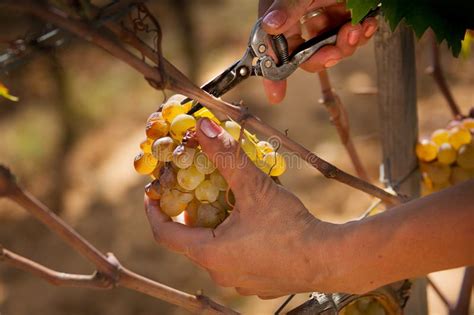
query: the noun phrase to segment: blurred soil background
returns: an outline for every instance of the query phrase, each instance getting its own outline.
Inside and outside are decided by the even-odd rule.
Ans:
[[[141,75],[103,51],[77,38],[63,47],[38,53],[9,72],[1,71],[0,80],[21,100],[17,104],[0,99],[0,162],[10,166],[17,175],[20,183],[50,207],[101,250],[113,252],[125,266],[146,276],[178,289],[193,293],[200,290],[220,302],[247,314],[272,314],[283,299],[266,301],[238,296],[234,290],[221,288],[213,284],[208,275],[182,256],[167,251],[154,244],[143,210],[143,187],[147,179],[133,172],[132,160],[144,135],[144,122],[163,100],[163,93],[150,88]],[[256,18],[257,0],[150,1],[152,11],[156,14],[162,26],[164,55],[197,83],[202,84],[241,56],[246,46],[248,34]],[[161,301],[120,288],[109,291],[91,291],[84,289],[53,287],[35,277],[0,264],[0,315],[53,314],[115,314],[188,314],[182,310]],[[256,115],[280,130],[288,130],[289,136],[337,166],[352,173],[353,169],[323,106],[318,103],[320,93],[317,75],[298,71],[289,80],[287,97],[282,104],[270,106],[265,98],[258,78],[250,79],[224,97],[228,101],[244,101]],[[361,95],[358,91],[376,86],[374,53],[372,41],[329,71],[333,85],[345,104],[348,112],[354,141],[373,181],[377,183],[379,164],[381,160],[379,132],[384,122],[378,120],[376,95]],[[58,270],[76,273],[89,273],[94,269],[18,206],[6,200],[0,200],[0,243],[12,250]],[[301,198],[307,207],[319,218],[333,222],[343,222],[361,215],[371,202],[370,197],[324,177],[312,168],[300,162],[294,164],[281,179],[285,186]],[[418,101],[421,136],[446,125],[451,116],[446,103],[434,82],[424,71],[428,63],[428,42],[423,38],[417,45]],[[442,63],[455,98],[465,113],[474,105],[474,57],[454,59],[443,44],[441,51]],[[35,19],[0,11],[1,40],[12,39],[40,30],[41,23]],[[457,297],[462,269],[433,274],[434,279],[451,301]],[[429,293],[430,314],[447,314],[446,310],[430,288]],[[299,295],[293,306],[304,300],[307,295]],[[6,44],[0,44],[0,50],[6,49]]]

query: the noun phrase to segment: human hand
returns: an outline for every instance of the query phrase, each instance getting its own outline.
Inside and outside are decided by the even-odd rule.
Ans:
[[[288,41],[289,52],[305,41],[302,37],[304,27],[308,40],[346,21],[351,16],[345,5],[335,0],[259,0],[259,16],[264,16],[262,25],[266,32],[273,35],[284,34]],[[305,70],[311,72],[317,72],[335,65],[342,59],[352,55],[358,46],[365,44],[373,35],[377,28],[377,22],[375,18],[368,18],[361,24],[353,25],[347,22],[339,31],[336,44],[323,47],[300,67]],[[263,79],[264,90],[270,103],[275,104],[280,102],[285,98],[287,81],[274,81]],[[319,8],[325,8],[320,15],[310,19],[301,26],[300,18],[306,14]]]
[[[241,295],[260,295],[263,299],[292,293],[313,291],[317,283],[319,289],[324,289],[323,281],[328,271],[327,266],[321,266],[320,253],[324,253],[324,239],[328,237],[328,229],[331,225],[320,221],[310,214],[298,198],[274,181],[255,166],[242,151],[237,155],[238,143],[219,126],[205,117],[198,122],[197,131],[197,138],[204,152],[214,163],[228,183],[236,198],[235,206],[229,217],[215,229],[190,227],[174,222],[159,210],[159,202],[145,198],[146,211],[156,241],[171,250],[185,255],[197,264],[208,271],[213,280],[221,286],[234,287]],[[319,246],[310,249],[309,245],[316,241]]]

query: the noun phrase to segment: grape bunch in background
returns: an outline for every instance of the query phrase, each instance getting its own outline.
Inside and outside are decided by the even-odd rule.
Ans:
[[[470,117],[460,120],[455,120],[450,123],[447,128],[434,131],[429,139],[424,139],[418,142],[416,146],[416,154],[418,158],[422,177],[422,195],[426,195],[432,193],[468,180],[474,178],[474,118]]]
[[[185,97],[181,95],[174,95],[163,104],[157,112],[153,112],[147,120],[145,129],[146,139],[140,144],[141,152],[135,157],[134,164],[135,169],[138,173],[151,176],[153,181],[146,185],[145,192],[150,199],[159,200],[161,211],[179,221],[182,217],[185,224],[192,226],[207,227],[214,228],[226,218],[232,210],[235,201],[226,181],[201,149],[195,135],[195,128],[198,119],[205,117],[211,119],[223,127],[240,145],[239,154],[246,154],[253,163],[269,176],[276,177],[284,173],[286,166],[284,158],[269,142],[260,141],[246,130],[242,130],[240,125],[236,122],[231,120],[220,122],[208,109],[203,108],[191,115],[187,114],[193,104],[192,100],[182,105]],[[229,159],[228,163],[238,163]]]

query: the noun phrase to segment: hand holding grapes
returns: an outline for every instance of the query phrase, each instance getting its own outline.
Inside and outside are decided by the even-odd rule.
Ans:
[[[214,163],[235,194],[236,202],[232,212],[228,218],[214,230],[197,227],[190,227],[174,222],[159,210],[159,202],[145,198],[146,210],[156,241],[171,250],[184,254],[208,271],[213,279],[222,286],[235,287],[239,293],[246,295],[254,294],[264,297],[278,296],[294,292],[310,292],[314,286],[314,277],[324,278],[326,268],[311,265],[311,261],[322,261],[317,259],[319,251],[307,252],[307,240],[321,239],[321,247],[331,225],[319,221],[309,213],[302,203],[292,194],[277,184],[253,164],[243,152],[237,153],[238,144],[227,132],[209,119],[201,119],[197,127],[197,137],[203,150]]]
[[[290,51],[309,38],[314,37],[341,23],[351,16],[344,3],[339,3],[335,0],[259,0],[259,16],[263,16],[263,27],[267,33],[274,35],[283,33],[287,39]],[[358,46],[365,44],[375,33],[377,26],[376,18],[368,18],[361,24],[354,25],[347,23],[339,31],[336,45],[324,47],[301,66],[305,70],[311,72],[317,72],[334,65],[344,58],[352,55]],[[286,92],[286,81],[271,81],[264,78],[263,82],[265,92],[270,103],[278,103],[282,101]],[[306,14],[322,7],[322,13],[316,17],[310,18],[301,26],[300,18]],[[303,34],[303,27],[307,32],[305,40]]]

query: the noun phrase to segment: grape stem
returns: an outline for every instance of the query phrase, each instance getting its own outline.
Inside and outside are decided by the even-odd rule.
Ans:
[[[0,246],[0,260],[15,268],[28,272],[41,278],[56,286],[82,287],[98,289],[111,289],[118,286],[134,290],[184,308],[193,313],[218,314],[225,314],[234,315],[238,313],[217,303],[202,295],[193,295],[180,291],[144,277],[122,266],[112,253],[103,254],[46,206],[17,184],[15,178],[7,167],[0,165],[0,196],[12,200],[25,209],[39,221],[41,222],[72,248],[97,267],[97,271],[90,275],[67,274],[50,269],[42,265],[12,252]]]
[[[346,110],[339,96],[335,93],[330,81],[328,71],[325,69],[318,73],[321,88],[322,96],[319,102],[325,106],[330,117],[330,120],[335,127],[339,135],[339,137],[347,152],[358,176],[365,181],[369,181],[369,178],[365,169],[360,159],[351,137],[349,123]]]
[[[450,89],[446,81],[440,60],[439,49],[438,45],[436,41],[436,36],[432,30],[427,30],[429,43],[429,55],[430,65],[426,69],[426,73],[431,75],[438,86],[442,94],[446,100],[454,118],[459,119],[462,115],[460,109],[458,105],[455,101]]]

